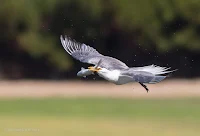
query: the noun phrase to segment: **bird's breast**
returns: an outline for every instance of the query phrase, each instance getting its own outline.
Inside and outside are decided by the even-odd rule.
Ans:
[[[98,75],[103,78],[111,82],[116,83],[117,82],[119,78],[119,74],[121,74],[117,71],[111,71],[106,73],[100,72],[98,72]]]

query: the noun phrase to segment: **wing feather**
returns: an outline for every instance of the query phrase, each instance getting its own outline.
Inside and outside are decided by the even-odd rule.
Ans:
[[[60,38],[62,45],[68,54],[69,54],[74,58],[84,63],[88,63],[90,64],[97,65],[100,60],[102,60],[101,64],[98,66],[104,68],[111,70],[109,69],[126,69],[129,67],[126,64],[117,59],[111,57],[105,56],[101,54],[95,49],[87,45],[73,41],[68,37],[63,38],[63,36],[60,36]]]

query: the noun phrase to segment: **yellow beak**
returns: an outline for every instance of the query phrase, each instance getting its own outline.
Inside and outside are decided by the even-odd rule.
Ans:
[[[88,67],[89,70],[95,72],[97,72],[102,69],[100,68],[96,68],[92,66]]]

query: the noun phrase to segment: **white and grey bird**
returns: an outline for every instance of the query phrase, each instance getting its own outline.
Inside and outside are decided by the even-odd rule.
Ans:
[[[91,66],[87,69],[83,69],[80,71],[80,76],[87,76],[95,72],[101,77],[117,85],[120,85],[132,82],[137,82],[145,88],[148,93],[148,89],[149,90],[145,84],[154,84],[159,82],[166,78],[166,74],[172,72],[176,70],[168,70],[171,68],[156,66],[157,65],[152,65],[141,67],[129,67],[124,63],[118,59],[100,54],[97,50],[83,43],[80,43],[70,39],[69,37],[65,36],[66,37],[60,36],[60,38],[62,45],[68,54],[72,56],[74,58],[84,63],[86,63],[95,65],[96,66]],[[85,73],[87,75],[84,75],[84,71]]]

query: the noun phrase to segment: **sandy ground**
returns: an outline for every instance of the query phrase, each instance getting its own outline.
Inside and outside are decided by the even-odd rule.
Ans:
[[[148,94],[144,88],[137,83],[133,83],[124,85],[115,85],[111,83],[105,82],[78,81],[0,81],[0,98],[5,98],[32,97],[36,98],[41,97],[52,97],[56,96],[61,97],[88,97],[92,96],[99,97],[116,97],[145,98],[161,98],[194,97],[200,97],[200,79],[196,79],[192,80],[167,80],[157,84],[147,85],[150,90]]]

